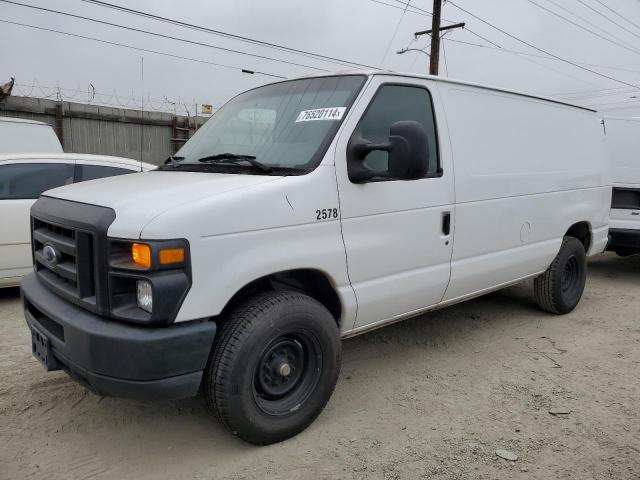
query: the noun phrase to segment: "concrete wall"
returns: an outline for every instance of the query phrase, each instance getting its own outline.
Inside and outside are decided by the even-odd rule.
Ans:
[[[206,117],[184,117],[162,112],[142,112],[134,110],[27,97],[10,96],[0,102],[0,115],[5,116],[32,119],[50,124],[58,133],[65,152],[100,154],[125,157],[143,161],[156,164],[160,164],[184,143],[176,139],[188,138],[195,131],[196,121],[199,128],[206,120]]]

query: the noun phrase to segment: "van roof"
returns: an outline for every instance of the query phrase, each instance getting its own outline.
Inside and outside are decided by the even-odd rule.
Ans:
[[[124,165],[134,167],[140,167],[141,162],[132,159],[121,157],[103,155],[68,153],[42,153],[39,152],[35,153],[5,154],[0,155],[0,162],[16,160],[53,160],[82,161],[80,160],[99,162],[112,163],[115,165]],[[157,166],[142,161],[142,166],[144,170],[155,169]]]
[[[315,74],[298,78],[311,78],[343,75],[390,76],[398,76],[410,78],[426,79],[438,82],[469,86],[489,90],[521,96],[554,103],[593,112],[598,112],[591,108],[567,102],[553,98],[516,90],[512,90],[500,87],[437,76],[407,72],[399,72],[384,70],[365,69],[361,70],[348,70],[331,72],[324,74]]]
[[[47,123],[28,119],[13,117],[4,117],[0,116],[0,122],[20,123],[42,125],[49,126]]]

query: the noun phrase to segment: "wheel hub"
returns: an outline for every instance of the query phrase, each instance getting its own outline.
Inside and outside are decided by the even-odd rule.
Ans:
[[[562,275],[561,280],[561,288],[563,293],[567,292],[576,286],[578,280],[579,274],[580,269],[578,260],[575,256],[571,256],[565,264]]]
[[[294,339],[288,338],[283,338],[273,344],[263,355],[259,364],[258,381],[259,392],[265,397],[269,399],[274,399],[281,398],[293,389],[301,378],[304,368],[305,357],[303,349],[299,342]]]
[[[278,372],[282,377],[286,377],[290,375],[292,369],[291,368],[290,364],[286,363],[282,363],[279,368]]]
[[[320,379],[322,371],[322,351],[317,337],[307,329],[295,328],[273,339],[266,346],[254,367],[253,393],[256,404],[265,414],[276,416],[287,415],[299,410],[313,392]]]

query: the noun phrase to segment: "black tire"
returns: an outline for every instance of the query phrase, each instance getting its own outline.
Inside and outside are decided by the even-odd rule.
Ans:
[[[259,294],[238,307],[226,318],[219,332],[206,369],[203,388],[207,402],[228,429],[235,435],[250,443],[264,445],[279,442],[298,434],[314,421],[328,401],[335,387],[341,366],[341,344],[339,330],[335,320],[324,306],[309,296],[295,292],[280,291]]]
[[[535,297],[540,308],[545,311],[556,314],[565,314],[571,312],[579,302],[585,287],[587,267],[585,250],[583,245],[578,239],[571,237],[565,237],[559,252],[550,266],[544,273],[535,278],[534,283]]]

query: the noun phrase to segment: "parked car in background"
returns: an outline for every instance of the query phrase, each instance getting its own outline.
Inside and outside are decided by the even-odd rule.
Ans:
[[[532,278],[539,308],[556,315],[575,309],[584,290],[588,256],[605,251],[611,198],[611,171],[605,152],[603,124],[595,111],[544,98],[437,77],[371,71],[288,80],[249,90],[226,103],[165,165],[152,172],[63,187],[47,192],[31,208],[36,269],[21,281],[25,318],[30,329],[34,354],[49,371],[62,368],[100,394],[143,399],[178,398],[204,393],[208,403],[232,433],[258,445],[281,441],[303,430],[319,415],[334,390],[341,364],[341,338],[349,337]]]
[[[634,255],[640,253],[640,118],[609,117],[605,119],[606,127],[606,144],[613,166],[613,190],[610,220],[610,239],[608,250],[613,251],[622,256]]]
[[[30,207],[44,191],[64,185],[106,177],[151,170],[156,166],[124,158],[83,154],[45,153],[19,154],[0,155],[0,287],[17,286],[22,276],[32,270],[31,238],[30,229]]]
[[[36,153],[63,153],[63,149],[59,140],[52,127],[45,123],[26,119],[7,117],[0,117],[0,155],[6,154],[27,152]]]

